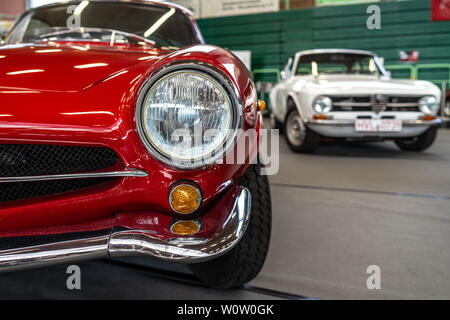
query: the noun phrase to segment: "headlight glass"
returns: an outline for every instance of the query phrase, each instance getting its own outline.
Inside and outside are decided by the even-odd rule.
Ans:
[[[430,115],[434,115],[436,114],[439,107],[439,102],[437,98],[433,96],[427,96],[420,99],[419,104],[419,109],[424,113]]]
[[[214,78],[204,73],[195,71],[177,71],[164,76],[151,87],[146,96],[143,103],[141,115],[142,128],[148,141],[157,154],[164,156],[162,160],[181,168],[196,168],[205,165],[205,161],[211,161],[211,155],[224,148],[224,145],[233,131],[233,106],[229,96],[222,85],[217,82]]]
[[[331,111],[333,106],[332,100],[328,97],[324,96],[319,96],[314,100],[313,107],[314,111],[319,114],[323,114],[327,113]]]

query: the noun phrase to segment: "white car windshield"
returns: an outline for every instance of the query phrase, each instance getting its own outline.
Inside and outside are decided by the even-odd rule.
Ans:
[[[312,75],[316,76],[322,74],[342,74],[365,75],[377,75],[384,74],[384,70],[382,70],[377,61],[375,56],[370,55],[347,53],[322,53],[320,54],[313,54],[301,56],[298,63],[295,74],[298,75]]]

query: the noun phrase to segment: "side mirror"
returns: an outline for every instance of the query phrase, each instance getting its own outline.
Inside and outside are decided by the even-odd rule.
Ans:
[[[286,71],[281,71],[280,76],[282,80],[286,80],[287,79],[287,75]]]

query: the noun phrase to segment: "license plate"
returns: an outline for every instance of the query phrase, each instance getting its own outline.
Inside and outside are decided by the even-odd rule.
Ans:
[[[375,120],[371,119],[358,119],[355,123],[355,131],[360,132],[402,132],[402,121],[393,119],[377,119]]]

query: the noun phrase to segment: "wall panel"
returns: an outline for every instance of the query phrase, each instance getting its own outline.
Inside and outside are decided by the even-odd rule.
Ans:
[[[418,50],[420,55],[420,64],[450,63],[450,22],[431,22],[430,1],[420,0],[376,3],[381,7],[382,30],[368,30],[366,26],[368,4],[322,7],[262,14],[199,20],[199,24],[208,43],[215,44],[234,50],[252,50],[253,60],[253,69],[267,69],[267,73],[262,72],[255,75],[255,81],[276,81],[277,75],[271,69],[281,69],[289,56],[300,50],[337,47],[370,50],[385,58],[387,65],[400,65],[399,50]],[[428,80],[446,80],[450,71],[445,68],[433,68],[418,72],[419,77]],[[409,77],[408,65],[403,69],[399,69],[392,73],[400,77]]]

